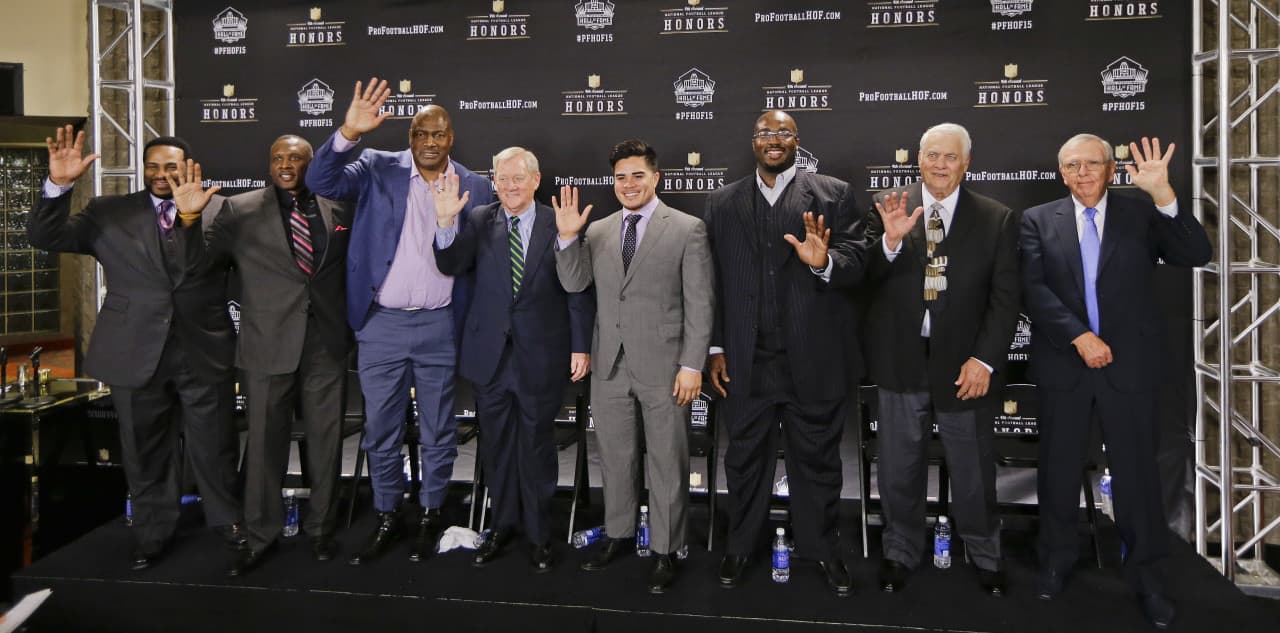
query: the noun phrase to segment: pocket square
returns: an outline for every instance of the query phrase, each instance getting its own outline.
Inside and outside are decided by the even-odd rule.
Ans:
[[[336,225],[334,229],[335,232],[339,232],[348,231],[348,227],[341,225]]]

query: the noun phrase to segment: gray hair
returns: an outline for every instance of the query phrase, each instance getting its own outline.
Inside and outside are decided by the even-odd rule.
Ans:
[[[493,156],[492,163],[493,171],[495,174],[499,164],[504,161],[518,157],[523,158],[527,173],[531,175],[539,172],[539,165],[538,160],[533,153],[519,146],[513,146],[502,150],[497,154]]]
[[[1065,151],[1068,147],[1081,142],[1097,142],[1102,146],[1104,155],[1106,156],[1109,163],[1114,163],[1115,161],[1113,148],[1107,140],[1097,135],[1086,133],[1081,133],[1073,136],[1066,141],[1060,148],[1058,154],[1058,161],[1061,165]]]
[[[943,135],[951,135],[959,137],[962,145],[963,154],[966,158],[970,155],[972,144],[971,137],[965,128],[959,124],[949,123],[940,123],[929,128],[923,133],[920,139],[919,148],[922,151],[927,142],[932,136]]]

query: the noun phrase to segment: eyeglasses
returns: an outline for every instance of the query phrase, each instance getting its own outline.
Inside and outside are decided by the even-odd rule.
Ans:
[[[526,173],[514,176],[503,176],[495,178],[495,181],[498,186],[503,187],[513,184],[520,186],[524,184],[529,180],[529,176]]]
[[[782,141],[787,141],[795,138],[796,134],[789,130],[762,130],[756,132],[752,135],[752,139],[757,140],[771,140],[776,139]]]
[[[1077,173],[1083,166],[1087,172],[1094,173],[1101,171],[1108,161],[1091,160],[1087,161],[1077,161],[1079,160],[1066,163],[1061,166],[1070,173]]]

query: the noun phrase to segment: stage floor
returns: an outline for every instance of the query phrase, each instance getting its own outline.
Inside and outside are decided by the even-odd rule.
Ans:
[[[879,528],[872,528],[873,558],[862,559],[855,501],[841,503],[846,559],[855,578],[855,595],[841,600],[827,591],[813,562],[795,560],[791,584],[771,583],[764,543],[744,585],[734,590],[719,589],[715,575],[722,551],[706,552],[706,506],[696,502],[690,514],[691,555],[683,563],[675,586],[664,596],[644,592],[650,561],[627,555],[605,570],[588,574],[577,568],[586,553],[556,542],[557,565],[549,574],[534,575],[527,561],[525,543],[516,540],[504,556],[482,570],[471,567],[469,552],[448,552],[421,564],[409,563],[403,542],[386,558],[355,569],[345,564],[346,554],[357,548],[373,525],[365,494],[355,526],[338,534],[342,552],[333,562],[313,562],[305,538],[285,542],[261,567],[241,580],[224,576],[229,553],[216,537],[190,520],[172,551],[152,569],[132,573],[128,568],[128,533],[121,521],[112,521],[13,576],[16,597],[41,588],[53,588],[53,595],[32,620],[31,632],[94,631],[308,631],[425,630],[443,626],[446,631],[765,631],[798,630],[997,632],[1097,632],[1150,630],[1113,561],[1102,571],[1083,558],[1066,593],[1049,603],[1034,597],[1033,525],[1023,518],[1006,520],[1005,541],[1010,595],[1000,600],[980,593],[972,568],[959,560],[950,570],[920,569],[900,595],[875,592]],[[1173,631],[1275,632],[1280,624],[1280,602],[1244,596],[1184,543],[1178,540],[1166,567],[1170,593],[1180,609]],[[456,522],[465,519],[460,485],[446,508]],[[557,534],[565,534],[566,498],[556,497]],[[599,523],[601,507],[598,502],[586,511],[586,525]],[[1103,542],[1108,551],[1117,548],[1112,535]]]

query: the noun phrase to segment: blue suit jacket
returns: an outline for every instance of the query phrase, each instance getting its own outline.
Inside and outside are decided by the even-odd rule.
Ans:
[[[333,135],[316,151],[305,177],[307,187],[318,196],[356,203],[346,261],[347,279],[347,318],[353,330],[360,330],[388,273],[397,248],[405,218],[410,175],[415,168],[410,151],[389,152],[370,149],[362,151],[358,159],[348,163],[350,152],[336,152],[333,148]],[[473,207],[486,205],[493,201],[493,189],[488,180],[453,162],[462,190],[471,192],[463,215]],[[455,331],[459,331],[471,295],[465,279],[455,279],[452,301],[455,323]]]
[[[435,252],[442,273],[469,277],[474,283],[475,296],[465,319],[460,348],[459,374],[476,384],[485,385],[493,380],[509,335],[513,344],[512,362],[522,388],[536,395],[548,395],[558,398],[569,375],[569,353],[590,353],[596,308],[592,290],[568,294],[558,280],[555,258],[556,227],[554,210],[538,203],[533,228],[526,251],[525,269],[518,294],[513,292],[507,220],[499,202],[465,211],[466,217],[453,244]]]

